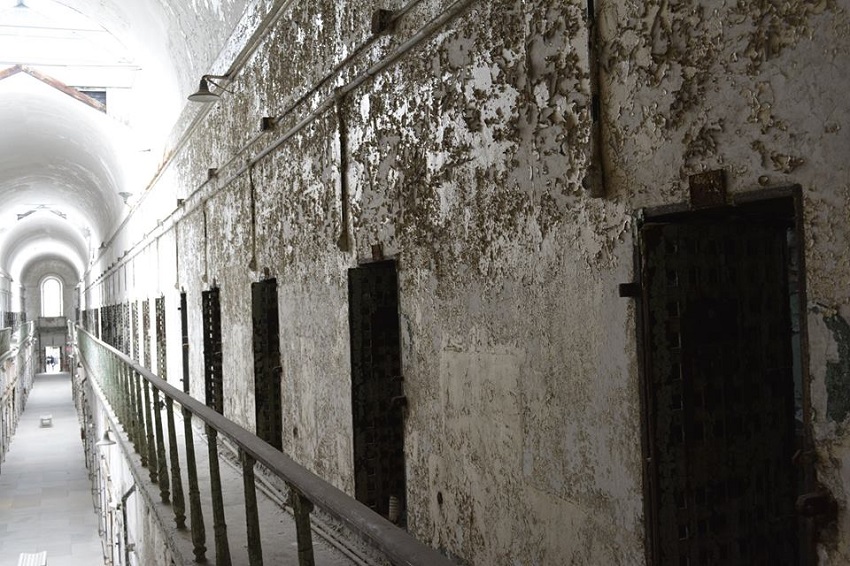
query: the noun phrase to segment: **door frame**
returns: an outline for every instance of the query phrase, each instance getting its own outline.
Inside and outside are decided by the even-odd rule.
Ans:
[[[643,277],[640,229],[645,223],[672,220],[696,219],[702,214],[713,211],[733,210],[736,206],[765,204],[771,201],[790,200],[793,206],[793,222],[797,245],[793,251],[799,270],[796,289],[800,304],[799,323],[800,351],[799,358],[802,386],[802,408],[803,418],[801,476],[799,483],[806,494],[817,489],[814,465],[814,445],[811,421],[811,413],[808,330],[806,313],[807,297],[805,253],[805,240],[802,187],[797,184],[789,186],[756,190],[729,195],[729,202],[722,206],[706,208],[692,208],[688,202],[637,209],[633,215],[636,221],[634,235],[634,278],[642,290],[644,285]],[[658,507],[658,488],[652,456],[655,452],[651,427],[652,417],[652,384],[648,369],[648,349],[649,323],[641,290],[635,305],[635,324],[640,396],[642,472],[643,478],[644,539],[646,564],[650,566],[657,564],[659,547],[656,511]],[[800,547],[800,564],[807,566],[817,564],[813,525],[808,525],[804,532],[800,532],[798,536],[812,539],[807,545]]]

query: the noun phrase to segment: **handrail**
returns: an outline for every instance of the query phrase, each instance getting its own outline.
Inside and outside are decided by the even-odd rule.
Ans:
[[[158,443],[154,437],[150,406],[159,402],[157,391],[164,395],[169,406],[176,401],[183,409],[186,415],[199,417],[206,425],[210,444],[211,464],[215,446],[215,436],[220,433],[230,438],[239,448],[246,482],[253,479],[253,463],[260,462],[272,473],[289,485],[292,490],[297,525],[305,518],[308,526],[310,504],[315,505],[370,543],[396,566],[452,566],[454,563],[434,549],[424,544],[374,511],[299,464],[254,434],[161,379],[120,351],[100,340],[80,326],[76,326],[76,332],[85,339],[78,340],[81,352],[89,363],[88,340],[132,371],[124,372],[119,369],[112,385],[104,383],[101,376],[95,376],[102,385],[108,399],[111,390],[116,394],[115,385],[123,386],[126,391],[118,402],[128,406],[116,410],[120,421],[128,431],[140,430],[138,447],[144,464],[149,463],[153,482],[157,457],[156,443],[162,449],[161,424],[156,422]],[[144,379],[144,383],[134,381],[134,374]],[[190,467],[194,466],[194,455],[186,454],[193,460],[187,463]],[[148,394],[148,384],[155,389],[154,395]],[[216,527],[216,542],[218,550],[219,534]],[[299,554],[303,536],[299,533]],[[299,508],[304,510],[304,515],[299,517]],[[164,457],[159,457],[161,469]],[[211,469],[211,476],[219,471]],[[204,550],[201,542],[201,558]]]
[[[33,337],[34,333],[34,322],[30,321],[20,325],[17,329],[11,329],[13,337],[17,335],[17,343],[10,343],[9,349],[1,354],[0,355],[0,363],[3,363],[12,356],[17,355],[17,351],[23,346],[26,345],[27,341]],[[26,331],[23,335],[19,334],[24,330]]]

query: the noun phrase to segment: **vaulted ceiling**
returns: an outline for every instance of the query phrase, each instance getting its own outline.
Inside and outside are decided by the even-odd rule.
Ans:
[[[169,132],[186,105],[186,94],[196,88],[198,77],[207,72],[244,11],[249,0],[0,0],[0,271],[19,281],[37,262],[62,260],[80,276],[129,211],[129,205],[144,189],[165,151]],[[85,94],[96,96],[107,91],[106,107]]]

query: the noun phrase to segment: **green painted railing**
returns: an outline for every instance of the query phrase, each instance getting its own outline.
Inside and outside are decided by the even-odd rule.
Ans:
[[[209,469],[216,564],[231,565],[218,460],[218,435],[226,437],[238,448],[242,469],[249,561],[252,566],[263,564],[254,469],[257,461],[288,485],[296,524],[299,566],[313,566],[312,535],[310,513],[315,505],[383,554],[392,564],[410,566],[451,566],[452,562],[369,508],[319,477],[252,433],[162,380],[121,352],[96,338],[81,327],[76,327],[78,347],[89,375],[96,380],[141,459],[142,465],[148,468],[151,482],[158,484],[162,501],[171,504],[177,528],[186,528],[186,502],[182,486],[181,457],[187,468],[189,521],[196,562],[206,561],[206,521],[201,504],[192,428],[193,418],[203,421],[208,439]],[[179,454],[175,421],[177,407],[181,409],[185,431],[185,454]],[[162,421],[161,408],[165,411],[165,426]]]

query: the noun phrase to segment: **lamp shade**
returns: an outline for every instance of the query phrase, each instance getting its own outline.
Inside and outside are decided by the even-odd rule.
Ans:
[[[219,99],[219,95],[214,93],[209,90],[209,86],[207,78],[203,77],[200,81],[198,90],[194,93],[188,96],[188,100],[195,102],[200,102],[204,103],[217,101]]]
[[[109,437],[109,431],[105,431],[102,439],[95,444],[96,447],[101,448],[111,446],[117,444]]]

